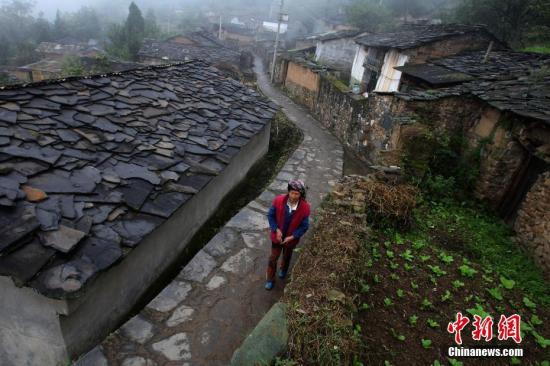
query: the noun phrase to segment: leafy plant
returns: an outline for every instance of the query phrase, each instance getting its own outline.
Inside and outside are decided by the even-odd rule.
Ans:
[[[415,326],[416,325],[418,320],[418,316],[414,315],[413,315],[408,318],[408,321],[411,326]]]
[[[525,297],[527,296],[523,297],[523,302],[525,306],[531,309],[535,309],[536,308],[536,304],[527,297]]]
[[[423,309],[427,309],[432,307],[434,305],[426,298],[424,298],[421,304],[421,308]]]
[[[406,249],[401,255],[402,258],[409,262],[413,261],[414,257],[410,249]]]
[[[424,262],[428,261],[431,257],[430,255],[421,255],[420,258],[422,262]]]
[[[465,310],[472,315],[477,315],[481,317],[482,318],[489,316],[489,315],[480,304],[476,304],[475,308],[472,308]]]
[[[537,343],[544,349],[546,349],[549,345],[550,347],[550,339],[547,339],[545,338],[541,335],[536,332],[537,331],[532,330],[531,333],[534,337]]]
[[[412,270],[414,268],[413,265],[412,265],[408,263],[404,263],[404,269],[408,271]]]
[[[427,349],[431,348],[432,344],[432,341],[428,339],[421,339],[421,343],[423,348],[426,349]]]
[[[452,366],[463,366],[463,363],[455,359],[448,358],[449,364]]]
[[[397,288],[396,293],[399,298],[403,298],[404,296],[404,291],[402,289],[398,289]]]
[[[452,281],[452,286],[456,289],[458,289],[465,286],[465,283],[459,280],[456,280]]]
[[[441,300],[443,302],[450,300],[452,296],[451,292],[448,290],[446,290],[444,295],[442,295]]]
[[[463,264],[463,265],[459,267],[459,272],[460,270],[461,275],[467,277],[472,278],[478,271],[472,268],[466,264]]]
[[[439,266],[429,265],[428,266],[432,272],[439,277],[443,276],[443,275],[447,274],[447,272],[442,270]]]
[[[425,247],[427,246],[427,242],[422,239],[415,239],[412,244],[412,248],[416,250],[420,250]]]
[[[499,288],[497,287],[495,288],[489,289],[487,290],[492,297],[498,300],[502,301],[503,299],[503,297],[501,293]]]
[[[396,280],[396,281],[400,279],[399,275],[398,275],[395,273],[391,273],[390,276],[391,279]]]
[[[419,287],[419,285],[413,281],[411,281],[411,288],[414,289],[418,289]]]
[[[543,321],[535,314],[533,314],[530,319],[531,324],[535,325],[542,325],[543,323]]]
[[[508,279],[502,276],[500,276],[500,281],[502,285],[504,288],[509,290],[513,289],[515,285],[515,281],[513,280]]]
[[[394,304],[391,298],[387,297],[383,299],[385,306],[390,306]]]
[[[386,252],[386,256],[391,259],[395,258],[394,257],[394,252],[390,250],[387,250]]]
[[[447,254],[443,252],[442,251],[439,255],[440,260],[445,263],[448,264],[452,263],[454,260],[453,256]]]
[[[399,268],[399,264],[395,262],[390,262],[390,268],[395,270],[395,269]]]
[[[439,323],[436,321],[430,318],[427,319],[428,326],[432,328],[436,328],[440,327]]]
[[[366,303],[362,303],[361,308],[363,310],[368,310],[370,307],[370,305]]]

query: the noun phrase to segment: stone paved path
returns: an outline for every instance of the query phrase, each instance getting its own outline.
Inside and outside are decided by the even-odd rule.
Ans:
[[[338,141],[307,113],[305,109],[296,105],[279,91],[270,85],[260,62],[256,58],[256,71],[258,75],[258,83],[264,93],[282,107],[289,118],[304,131],[304,140],[269,187],[255,200],[251,202],[229,221],[211,241],[189,262],[173,282],[168,286],[143,310],[78,362],[79,366],[92,366],[215,365],[226,365],[235,350],[268,310],[281,297],[284,284],[279,280],[271,293],[264,290],[265,270],[270,249],[266,214],[271,201],[276,194],[285,192],[288,179],[296,177],[304,180],[308,187],[308,198],[314,210],[325,195],[342,175],[343,151]]]

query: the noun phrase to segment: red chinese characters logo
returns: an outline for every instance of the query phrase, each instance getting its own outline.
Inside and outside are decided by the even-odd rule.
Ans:
[[[498,330],[498,340],[505,340],[512,339],[518,344],[522,342],[521,333],[521,317],[517,313],[509,317],[502,315],[501,316],[497,326]],[[479,341],[483,338],[487,343],[493,339],[493,329],[494,321],[491,316],[482,317],[478,315],[474,315],[474,321],[471,323],[474,329],[471,334],[472,334],[472,340]],[[448,323],[447,332],[454,335],[455,341],[456,344],[461,345],[462,341],[461,331],[470,323],[470,319],[458,312],[456,316],[456,321]]]
[[[456,321],[448,324],[447,331],[452,334],[454,333],[455,335],[455,341],[458,345],[462,344],[461,332],[464,327],[470,322],[469,318],[463,316],[461,312],[458,312],[457,315]]]
[[[520,315],[515,314],[509,317],[501,315],[500,320],[498,324],[498,340],[506,340],[512,338],[515,342],[519,344],[522,340],[521,333],[521,319]]]

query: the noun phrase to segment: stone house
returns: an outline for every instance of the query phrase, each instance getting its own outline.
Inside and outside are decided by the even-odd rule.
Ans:
[[[433,60],[423,65],[406,65],[398,69],[404,74],[401,89],[378,116],[370,116],[386,122],[387,151],[402,149],[404,144],[422,128],[421,119],[429,119],[432,128],[463,135],[467,139],[469,148],[464,153],[479,150],[479,174],[474,192],[477,198],[485,202],[511,225],[517,233],[521,243],[532,253],[536,262],[550,275],[550,164],[550,56],[506,51],[493,52],[487,57],[484,51],[467,53],[451,57]]]
[[[489,44],[493,42],[494,49],[503,48],[502,44],[482,26],[475,26],[452,24],[426,25],[406,24],[393,33],[382,33],[362,35],[355,39],[359,46],[355,55],[351,72],[350,85],[360,85],[360,92],[396,92],[399,88],[401,72],[394,68],[407,64],[415,64],[424,63],[427,59],[444,57],[467,51],[488,49]]]
[[[251,166],[267,152],[271,122],[276,107],[262,96],[199,60],[90,77],[73,78],[0,88],[0,294],[0,365],[60,365],[95,346],[122,322],[138,301],[186,249],[192,237],[215,211],[222,199],[245,177]]]

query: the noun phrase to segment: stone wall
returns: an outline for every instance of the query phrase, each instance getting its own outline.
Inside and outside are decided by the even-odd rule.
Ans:
[[[320,75],[305,67],[299,65],[293,62],[288,62],[288,66],[286,72],[286,77],[284,86],[286,91],[299,103],[304,105],[313,110],[319,89]]]
[[[518,235],[520,242],[533,254],[535,262],[545,271],[547,278],[550,278],[550,172],[546,172],[539,176],[537,180],[526,197],[519,211],[514,227]]]

